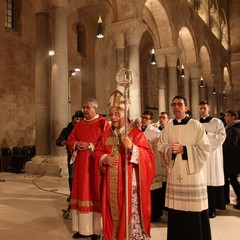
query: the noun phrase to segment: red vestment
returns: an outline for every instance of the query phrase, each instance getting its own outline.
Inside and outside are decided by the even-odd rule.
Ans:
[[[97,168],[92,154],[91,153],[90,149],[82,151],[78,151],[75,161],[73,182],[72,186],[71,199],[71,209],[75,209],[82,213],[95,212],[100,212],[98,181],[99,181],[99,168],[97,164]],[[104,131],[105,131],[109,128],[109,124],[107,120],[103,117],[100,116],[91,120],[83,120],[78,123],[72,131],[68,138],[68,146],[71,152],[73,149],[73,147],[76,141],[81,141],[91,143],[96,146],[100,139]]]
[[[121,135],[117,136],[114,135],[112,129],[105,132],[95,151],[95,157],[98,162],[103,154],[109,154],[114,153],[118,159],[118,167],[106,167],[102,168],[101,199],[102,212],[104,236],[105,240],[110,240],[114,239],[121,240],[125,239],[126,220],[125,199],[125,150],[121,141]],[[136,178],[138,190],[140,213],[139,213],[143,230],[146,235],[150,237],[150,224],[151,208],[150,189],[154,176],[154,155],[143,133],[138,129],[132,125],[128,125],[128,136],[132,141],[135,146],[137,146],[139,153],[138,164],[129,162],[132,154],[129,150],[127,155],[128,163],[128,217],[129,215],[128,223],[129,233],[131,232],[132,222],[133,222],[132,215],[132,185],[133,167],[136,171]]]

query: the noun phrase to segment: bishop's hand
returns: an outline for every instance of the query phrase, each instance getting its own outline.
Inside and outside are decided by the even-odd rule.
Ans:
[[[122,140],[124,147],[129,150],[132,150],[133,146],[133,144],[129,137],[123,137]]]

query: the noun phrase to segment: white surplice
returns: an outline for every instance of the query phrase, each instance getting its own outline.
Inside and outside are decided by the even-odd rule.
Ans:
[[[204,128],[202,124],[196,120],[190,119],[186,124],[174,125],[174,121],[169,122],[162,131],[162,140],[158,149],[164,149],[169,148],[172,144],[177,142],[186,147],[187,151],[187,159],[183,159],[183,154],[177,154],[175,160],[171,164],[171,168],[168,172],[167,181],[166,197],[165,206],[172,209],[185,211],[200,212],[208,208],[207,188],[206,167],[206,161],[210,152],[210,144]]]

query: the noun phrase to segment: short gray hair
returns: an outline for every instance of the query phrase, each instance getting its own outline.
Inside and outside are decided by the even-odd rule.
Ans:
[[[91,102],[93,107],[98,108],[98,104],[96,100],[92,98],[88,98],[84,100],[83,103],[90,102]]]

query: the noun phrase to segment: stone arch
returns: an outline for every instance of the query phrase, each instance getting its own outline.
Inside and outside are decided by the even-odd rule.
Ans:
[[[201,46],[199,52],[199,56],[201,69],[200,71],[202,79],[202,83],[200,79],[200,99],[205,99],[209,101],[210,106],[214,106],[213,92],[214,86],[215,88],[214,81],[214,80],[212,72],[212,67],[211,54],[209,46],[207,44]]]
[[[170,15],[168,13],[169,11],[166,5],[162,2],[155,0],[147,0],[145,4],[146,8],[151,12],[152,16],[152,21],[153,22],[149,21],[149,15],[147,15],[146,10],[142,20],[146,20],[148,24],[148,26],[153,34],[154,44],[156,48],[165,48],[170,47],[174,45],[173,38],[173,33],[171,23],[169,20],[171,18],[167,17]]]
[[[211,75],[212,73],[211,54],[209,49],[208,46],[203,45],[203,46],[200,47],[199,56],[201,64],[201,68],[202,72],[201,74],[203,77],[204,81],[205,81],[207,86],[209,86],[213,87],[214,86],[214,82],[213,84]]]
[[[194,35],[192,29],[188,26],[185,25],[181,27],[180,28],[178,32],[178,37],[177,46],[179,50],[178,64],[177,69],[178,93],[179,94],[184,95],[188,100],[190,103],[191,95],[191,94],[189,90],[192,86],[192,82],[191,79],[195,79],[195,73],[193,77],[193,74],[192,69],[196,63],[197,61],[197,51],[196,51]],[[181,76],[181,71],[182,66],[180,65],[183,65],[185,72],[185,76],[183,79]]]
[[[230,80],[230,66],[226,65],[223,69],[224,86],[224,89],[230,91],[232,88],[232,84]]]
[[[140,81],[142,101],[141,104],[142,109],[145,110],[147,109],[152,111],[153,112],[155,117],[158,116],[158,108],[157,110],[158,102],[158,82],[157,69],[156,65],[151,65],[151,53],[150,49],[152,48],[153,44],[153,39],[151,34],[149,30],[146,30],[143,34],[140,44],[140,56],[141,54],[140,63]]]
[[[232,87],[230,81],[229,68],[230,67],[226,65],[222,70],[223,78],[223,84],[222,89],[220,89],[217,97],[218,97],[219,108],[219,112],[223,112],[227,109],[229,109],[232,104]]]
[[[223,68],[224,89],[223,87],[223,97],[224,101],[225,109],[227,109],[231,108],[233,99],[232,97],[233,95],[231,78],[230,73],[230,67],[231,66],[227,65]]]
[[[180,28],[178,36],[178,47],[181,51],[179,58],[180,58],[180,62],[186,65],[196,63],[197,61],[197,55],[194,38],[194,35],[193,35],[190,27],[186,27],[184,26]]]

